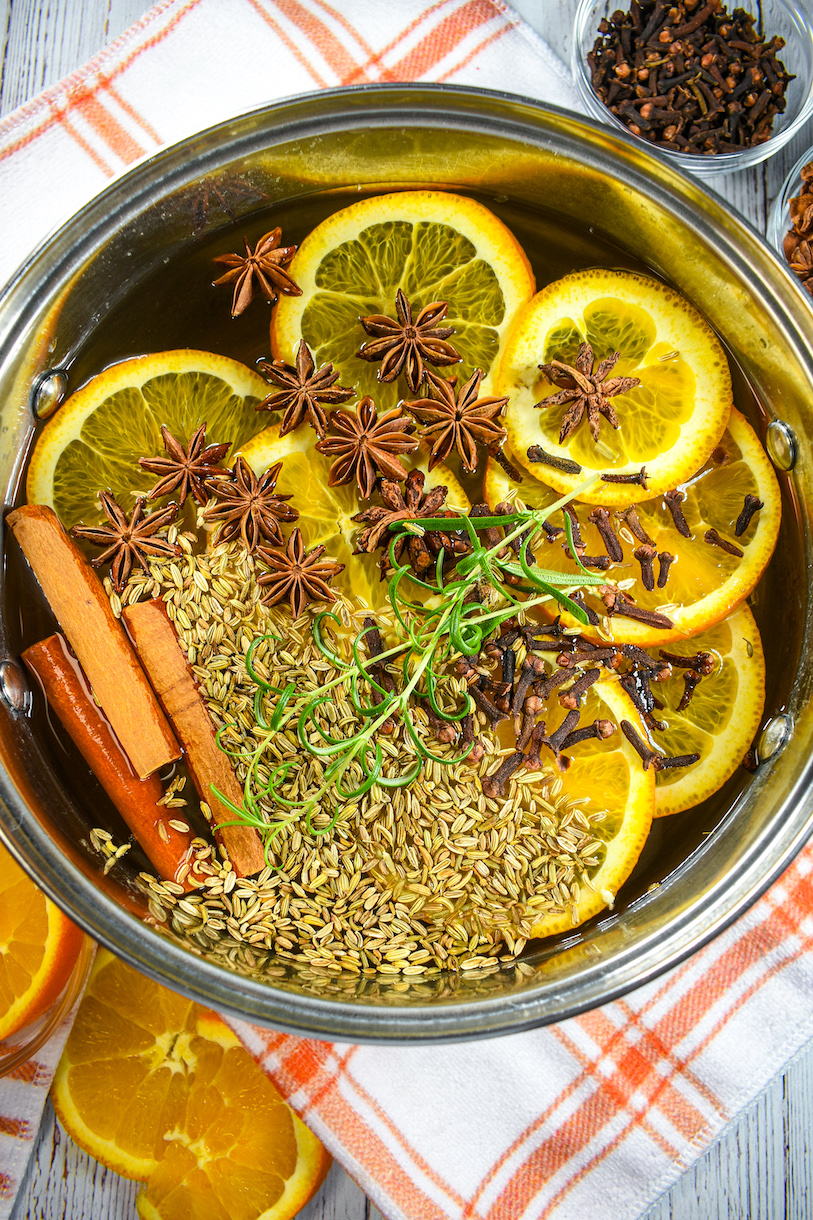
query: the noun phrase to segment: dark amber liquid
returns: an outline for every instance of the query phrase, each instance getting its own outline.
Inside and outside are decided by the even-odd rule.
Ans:
[[[187,347],[216,352],[253,365],[259,358],[269,358],[270,306],[256,298],[241,317],[229,318],[231,287],[212,288],[212,280],[223,271],[211,262],[214,255],[243,249],[243,235],[252,244],[270,228],[281,225],[285,244],[298,244],[326,216],[359,198],[359,193],[312,195],[256,216],[248,223],[228,223],[201,237],[143,280],[88,333],[66,364],[72,391],[113,362],[145,353]],[[804,566],[794,504],[785,493],[782,527],[777,552],[751,601],[762,635],[767,665],[766,719],[784,707],[801,646]],[[516,235],[530,259],[539,287],[575,270],[599,266],[648,272],[638,259],[596,235],[562,225],[561,220],[501,199],[481,195],[479,200],[497,214]],[[733,808],[751,776],[741,767],[719,792],[691,810],[656,821],[635,870],[618,897],[615,912],[619,913],[686,860]],[[87,823],[70,827],[75,838],[86,838],[89,827],[99,826],[110,830],[117,842],[127,841],[129,832],[59,725],[52,722],[37,691],[32,714],[51,765],[76,802],[89,812]],[[5,620],[12,654],[56,630],[56,624],[12,538],[9,543],[3,592]],[[732,363],[736,404],[763,436],[764,422],[761,408],[741,371]],[[115,870],[132,875],[133,868],[149,867],[136,845]],[[191,813],[197,806],[190,792],[190,808],[178,812],[204,833],[203,820]],[[212,226],[228,220],[222,213],[208,218]],[[578,930],[559,939],[579,938]]]

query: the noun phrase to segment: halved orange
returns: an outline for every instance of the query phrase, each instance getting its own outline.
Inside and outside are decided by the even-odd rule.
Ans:
[[[84,939],[82,931],[68,919],[56,905],[48,899],[0,844],[0,1040],[9,1038],[46,1012],[63,990],[76,964]]]
[[[403,398],[417,396],[409,391],[402,373],[392,384],[378,381],[379,366],[355,355],[367,338],[359,317],[382,314],[394,318],[396,291],[402,288],[416,318],[419,309],[440,299],[448,303],[448,313],[441,324],[455,329],[450,341],[462,357],[461,363],[440,370],[444,376],[455,375],[465,381],[477,367],[486,374],[480,392],[487,393],[510,326],[519,307],[529,300],[536,287],[527,257],[515,237],[497,217],[480,203],[450,192],[423,190],[379,195],[363,199],[333,214],[313,230],[300,246],[289,269],[302,290],[301,297],[280,297],[272,317],[271,338],[275,356],[292,363],[300,338],[306,339],[317,365],[330,361],[340,373],[339,384],[355,387],[359,397],[370,394],[383,412]]]
[[[765,662],[760,636],[754,617],[746,605],[741,605],[732,615],[689,641],[679,641],[669,646],[668,653],[689,658],[701,652],[712,654],[714,670],[697,683],[686,708],[678,710],[687,688],[681,676],[690,671],[675,664],[672,678],[656,686],[657,695],[666,707],[655,712],[655,718],[666,726],[651,735],[654,745],[671,757],[699,753],[700,761],[685,768],[663,769],[656,774],[656,818],[690,808],[715,793],[731,776],[743,760],[757,732],[765,701]]]
[[[680,504],[691,537],[682,536],[662,495],[633,507],[640,526],[659,554],[673,555],[665,585],[659,589],[660,560],[654,562],[655,589],[644,588],[641,563],[634,553],[642,547],[621,507],[610,508],[610,522],[622,546],[623,558],[606,569],[606,579],[626,591],[634,606],[664,616],[672,625],[653,626],[618,613],[609,616],[601,593],[588,587],[582,591],[588,608],[600,621],[582,630],[608,640],[648,647],[690,637],[722,620],[753,591],[775,548],[781,516],[780,492],[774,471],[753,429],[738,411],[732,410],[729,425],[718,447],[698,471],[676,489],[683,498]],[[538,565],[555,570],[573,572],[577,568],[562,536],[551,542],[543,542],[534,548]],[[599,528],[588,519],[592,509],[574,504],[587,556],[608,556]],[[490,459],[485,480],[486,497],[492,506],[518,486]],[[515,494],[532,508],[552,504],[558,494],[542,482],[525,478]],[[734,531],[748,495],[756,496],[763,504],[739,537]],[[744,553],[739,557],[706,540],[707,531],[715,529],[721,538]],[[567,614],[562,619],[569,626],[580,626]],[[590,568],[591,574],[605,575],[601,570]]]
[[[52,1085],[53,1104],[65,1129],[82,1149],[123,1176],[148,1182],[136,1205],[142,1220],[286,1220],[301,1209],[323,1181],[331,1160],[321,1144],[280,1097],[274,1086],[220,1018],[156,984],[103,950],[99,952]]]
[[[732,403],[731,379],[725,354],[714,332],[687,300],[660,281],[631,272],[594,269],[574,273],[546,286],[518,315],[509,335],[494,391],[511,399],[505,415],[509,446],[518,461],[561,493],[571,492],[594,471],[631,475],[645,465],[648,487],[600,484],[580,497],[588,502],[613,505],[628,504],[666,491],[690,477],[703,464],[723,433]],[[607,378],[635,377],[641,385],[607,398],[620,423],[617,430],[602,416],[597,441],[585,415],[566,439],[560,440],[567,404],[544,406],[561,391],[538,368],[553,361],[573,367],[582,343],[591,344],[595,372],[604,360],[619,352],[619,360]],[[575,463],[580,472],[532,465],[526,454],[530,446],[539,446],[556,458]]]

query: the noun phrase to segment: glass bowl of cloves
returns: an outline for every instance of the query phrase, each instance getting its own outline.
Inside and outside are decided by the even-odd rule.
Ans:
[[[582,100],[590,116],[629,133],[684,170],[705,178],[748,168],[766,159],[788,142],[813,113],[813,15],[806,0],[746,0],[731,9],[727,0],[625,0],[626,6],[616,8],[610,0],[581,0],[576,17],[572,68]]]

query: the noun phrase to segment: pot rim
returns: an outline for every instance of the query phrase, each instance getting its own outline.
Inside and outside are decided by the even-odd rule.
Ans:
[[[180,948],[168,939],[145,931],[141,921],[105,894],[98,893],[75,865],[71,864],[25,805],[5,769],[0,774],[0,838],[52,899],[89,934],[150,977],[218,1011],[292,1033],[335,1040],[402,1043],[458,1040],[514,1032],[577,1015],[647,983],[699,950],[750,907],[792,861],[813,830],[813,760],[795,778],[768,836],[763,832],[744,856],[736,877],[727,877],[670,923],[667,935],[646,934],[611,960],[615,981],[607,980],[608,962],[597,959],[550,995],[544,987],[460,1003],[445,1000],[379,1005],[304,995],[248,979]],[[193,164],[196,179],[235,157],[242,144],[255,143],[264,131],[271,146],[296,135],[301,139],[362,125],[422,127],[466,127],[544,147],[554,130],[577,137],[586,162],[603,167],[609,158],[625,168],[625,183],[647,189],[648,197],[687,224],[704,226],[756,297],[772,304],[779,324],[813,384],[813,324],[792,278],[754,228],[726,210],[724,201],[634,140],[566,110],[506,93],[446,84],[368,84],[300,95],[247,111],[145,157],[116,178],[33,251],[0,294],[0,367],[26,329],[27,302],[67,281],[84,258],[151,202],[186,185]],[[667,880],[677,885],[695,857],[688,858]],[[752,781],[758,795],[768,778],[757,774]],[[632,905],[643,910],[649,895]]]

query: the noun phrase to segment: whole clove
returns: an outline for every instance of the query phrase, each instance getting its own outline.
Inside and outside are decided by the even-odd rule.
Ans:
[[[729,13],[721,0],[711,0],[699,6],[692,0],[631,0],[629,11],[617,10],[598,24],[598,36],[587,60],[594,92],[615,117],[633,133],[657,147],[695,156],[731,153],[759,145],[771,137],[775,118],[785,111],[787,85],[793,79],[778,56],[785,44],[781,37],[764,38],[755,26],[755,18],[740,7]]]
[[[678,756],[670,756],[664,755],[660,756],[660,763],[658,769],[673,768],[680,768],[692,765],[700,760],[700,753],[692,753]]]
[[[648,591],[653,591],[655,587],[654,562],[656,552],[654,546],[644,544],[634,551],[634,556],[639,562],[641,569],[641,578],[644,588]]]
[[[630,506],[622,515],[623,519],[631,532],[640,543],[647,545],[654,545],[653,541],[648,535],[641,524],[635,506]]]
[[[602,481],[607,483],[629,485],[638,485],[647,490],[648,486],[645,466],[642,466],[639,472],[626,474],[609,472],[602,473],[601,476]]]
[[[592,739],[605,740],[617,730],[612,721],[605,719],[597,719],[590,725],[575,730],[566,737],[562,744],[562,750],[570,749],[581,742]]]
[[[643,769],[647,770],[652,766],[657,772],[662,764],[662,756],[659,752],[652,750],[640,736],[632,724],[626,720],[621,720],[620,725],[622,732],[641,758]]]
[[[597,668],[592,668],[583,671],[570,688],[559,694],[560,701],[563,706],[572,709],[578,709],[582,698],[594,683],[600,679],[601,671]]]
[[[521,750],[505,757],[495,771],[482,778],[481,784],[483,793],[490,798],[501,797],[505,795],[505,785],[513,773],[527,760],[525,755]]]
[[[489,454],[513,481],[521,484],[523,480],[523,475],[519,470],[508,458],[503,449],[499,445],[489,449]]]
[[[674,625],[673,621],[667,616],[638,606],[624,598],[620,590],[608,588],[603,595],[603,600],[609,616],[616,615],[633,619],[654,627],[666,629],[672,629]]]
[[[527,448],[527,460],[532,463],[541,463],[567,474],[578,475],[582,473],[582,467],[574,461],[551,454],[538,445]]]
[[[734,532],[736,537],[741,537],[749,526],[751,520],[755,513],[764,507],[764,503],[757,497],[750,493],[746,493],[743,507],[737,519]]]
[[[675,527],[681,535],[687,538],[691,538],[691,532],[682,510],[682,505],[683,497],[682,493],[675,489],[667,492],[664,497],[664,501],[672,516]]]
[[[590,512],[589,521],[596,526],[611,562],[619,563],[623,561],[623,548],[613,528],[608,510],[602,507],[597,507]]]
[[[582,594],[575,592],[570,594],[571,600],[584,612],[590,626],[598,626],[600,622],[599,616],[593,608],[587,605]]]
[[[741,549],[721,536],[715,527],[705,531],[704,539],[707,544],[715,546],[722,550],[726,553],[735,557],[743,557],[744,553]]]
[[[666,551],[658,552],[659,571],[657,579],[657,588],[660,589],[664,588],[667,582],[671,565],[675,562],[676,556]]]

